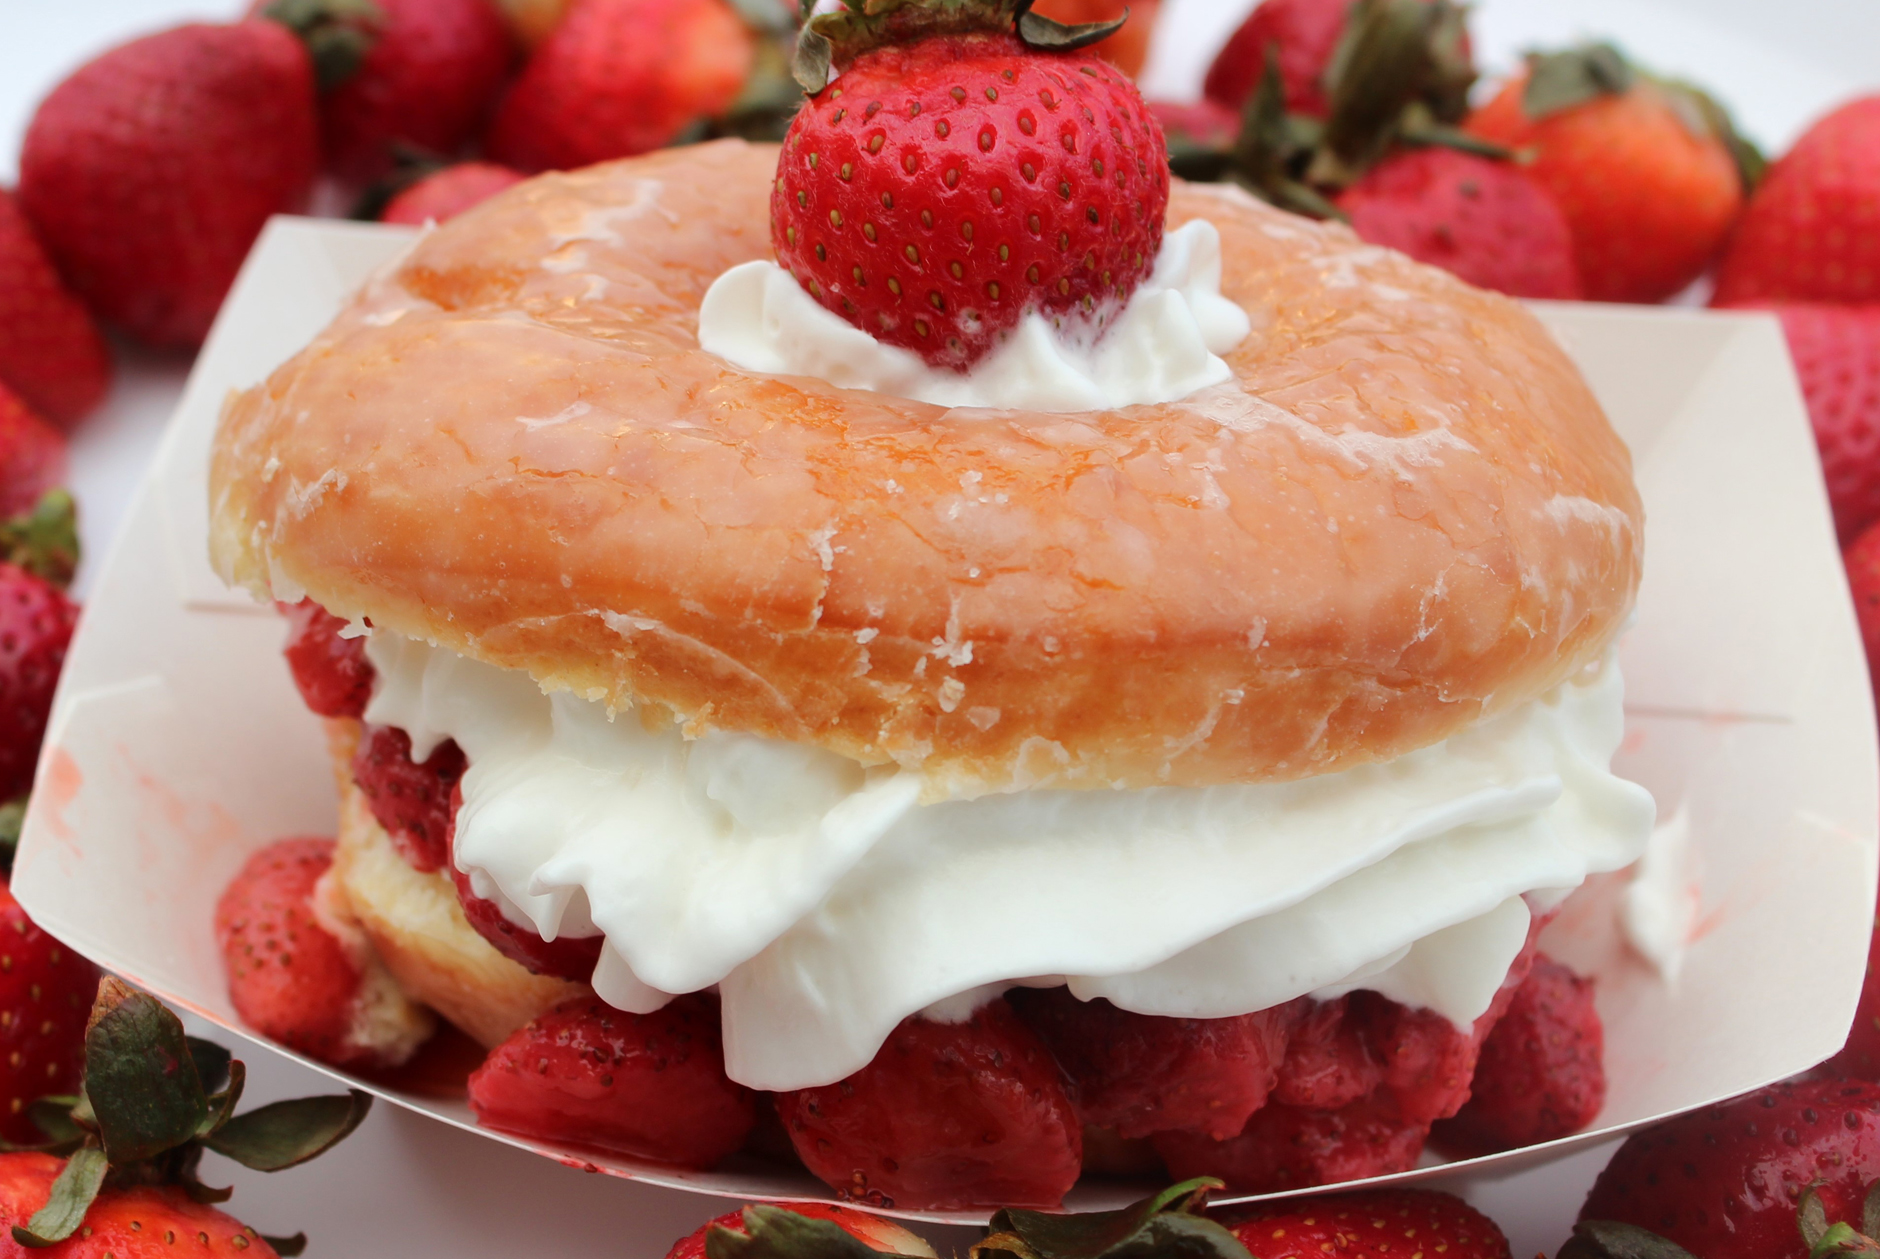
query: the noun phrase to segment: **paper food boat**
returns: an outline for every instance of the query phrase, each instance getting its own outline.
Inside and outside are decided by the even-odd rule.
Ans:
[[[1400,1181],[1511,1169],[1808,1068],[1840,1047],[1852,1019],[1873,917],[1878,767],[1872,701],[1810,433],[1776,323],[1767,317],[1551,304],[1538,311],[1576,358],[1633,452],[1648,514],[1646,572],[1636,620],[1623,642],[1629,732],[1615,768],[1653,791],[1663,816],[1685,815],[1702,905],[1681,975],[1670,985],[1626,946],[1615,912],[1625,875],[1601,878],[1577,894],[1544,938],[1547,951],[1598,981],[1611,1094],[1595,1129],[1545,1146],[1382,1178]],[[216,579],[206,560],[206,452],[225,393],[257,382],[312,338],[361,279],[409,243],[407,230],[280,218],[268,228],[227,302],[92,594],[65,669],[12,886],[33,917],[65,942],[173,1003],[245,1036],[228,1002],[211,920],[215,897],[251,850],[279,836],[333,832],[336,805],[320,725],[301,705],[279,655],[283,623]],[[475,1128],[466,1105],[349,1080],[399,1104],[513,1145],[631,1179],[736,1198],[829,1198],[820,1181],[748,1161],[701,1174],[546,1146]],[[1130,1200],[1141,1187],[1086,1181],[1067,1205],[1086,1209]],[[973,1213],[903,1214],[965,1223]]]

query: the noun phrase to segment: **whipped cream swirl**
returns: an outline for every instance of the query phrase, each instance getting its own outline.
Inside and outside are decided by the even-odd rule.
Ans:
[[[1547,909],[1590,875],[1636,860],[1654,821],[1651,797],[1607,768],[1622,734],[1622,681],[1612,661],[1532,702],[1395,760],[1292,782],[1114,791],[1033,790],[924,803],[920,775],[893,766],[870,768],[818,748],[720,730],[697,738],[565,693],[545,695],[531,678],[376,630],[366,646],[380,679],[365,718],[408,730],[416,759],[453,737],[469,756],[454,853],[476,891],[546,937],[605,934],[594,989],[616,1007],[647,1012],[675,994],[715,986],[721,992],[729,1074],[756,1089],[785,1090],[830,1083],[866,1064],[898,1021],[917,1012],[952,1018],[1012,984],[1056,984],[1142,1013],[1216,1018],[1363,986],[1465,1023],[1485,1010],[1526,934],[1532,909]]]
[[[819,378],[842,388],[877,391],[948,407],[1070,412],[1173,401],[1231,378],[1231,370],[1220,356],[1248,336],[1251,321],[1239,306],[1221,295],[1222,261],[1219,230],[1198,219],[1166,234],[1153,271],[1103,329],[1028,313],[1005,342],[965,373],[933,368],[912,351],[885,344],[821,305],[786,271],[770,260],[744,263],[722,274],[706,293],[700,312],[700,346],[751,372]]]

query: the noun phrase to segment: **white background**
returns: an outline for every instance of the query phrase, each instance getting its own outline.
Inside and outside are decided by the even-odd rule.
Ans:
[[[273,1178],[210,1167],[208,1179],[239,1182],[235,1211],[264,1231],[309,1231],[314,1256],[561,1254],[658,1259],[673,1239],[728,1206],[723,1202],[587,1176],[383,1106],[351,1141],[318,1163]],[[1521,48],[1593,35],[1614,38],[1648,65],[1700,81],[1728,103],[1749,135],[1778,153],[1811,118],[1851,94],[1880,86],[1880,3],[1862,0],[1479,0],[1472,20],[1477,47],[1490,70],[1511,64]],[[12,182],[20,135],[37,100],[73,66],[123,38],[192,18],[226,19],[247,6],[216,0],[0,0],[0,182]],[[74,474],[88,548],[101,553],[174,402],[189,364],[183,359],[126,350],[112,395],[73,440]],[[1470,1196],[1508,1229],[1516,1256],[1553,1251],[1563,1239],[1580,1197],[1609,1152],[1601,1148],[1537,1172],[1470,1187]],[[1164,0],[1165,20],[1145,80],[1152,95],[1191,97],[1214,48],[1251,6],[1251,0]],[[255,1100],[321,1089],[322,1079],[283,1059],[248,1050]]]

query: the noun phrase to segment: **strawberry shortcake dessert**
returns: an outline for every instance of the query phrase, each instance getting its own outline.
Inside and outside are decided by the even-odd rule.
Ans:
[[[225,409],[211,471],[213,557],[226,579],[289,611],[288,664],[332,734],[343,819],[315,907],[375,976],[348,1051],[396,1062],[425,1026],[386,1003],[427,1007],[489,1048],[468,1089],[481,1122],[538,1140],[699,1167],[747,1150],[788,1151],[845,1198],[907,1209],[1056,1204],[1081,1174],[1214,1175],[1247,1192],[1343,1180],[1413,1166],[1434,1126],[1465,1105],[1481,1047],[1534,963],[1538,927],[1587,876],[1632,863],[1652,826],[1651,797],[1609,771],[1623,723],[1614,647],[1640,578],[1642,519],[1627,452],[1568,358],[1521,306],[1232,190],[1172,182],[1162,136],[1130,83],[1082,48],[1108,28],[1060,28],[1014,0],[909,0],[819,15],[799,42],[809,99],[780,148],[722,141],[530,180],[417,240],[304,351]]]

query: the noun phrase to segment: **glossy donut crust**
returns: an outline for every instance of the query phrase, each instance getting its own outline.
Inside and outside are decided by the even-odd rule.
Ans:
[[[222,575],[268,599],[300,598],[623,707],[641,703],[690,723],[820,744],[863,761],[919,768],[937,796],[1034,786],[1121,787],[1289,779],[1396,756],[1543,692],[1603,653],[1633,603],[1643,534],[1629,456],[1578,373],[1540,325],[1516,303],[1222,187],[1176,186],[1169,226],[1204,216],[1223,234],[1226,294],[1250,312],[1255,332],[1227,356],[1237,379],[1176,403],[1071,415],[954,410],[804,379],[747,374],[697,347],[697,308],[712,279],[734,264],[770,255],[766,224],[776,149],[723,141],[531,180],[424,237],[302,353],[227,406],[213,453],[212,550]],[[921,254],[938,266],[1011,230],[988,203],[974,243],[931,241]]]

